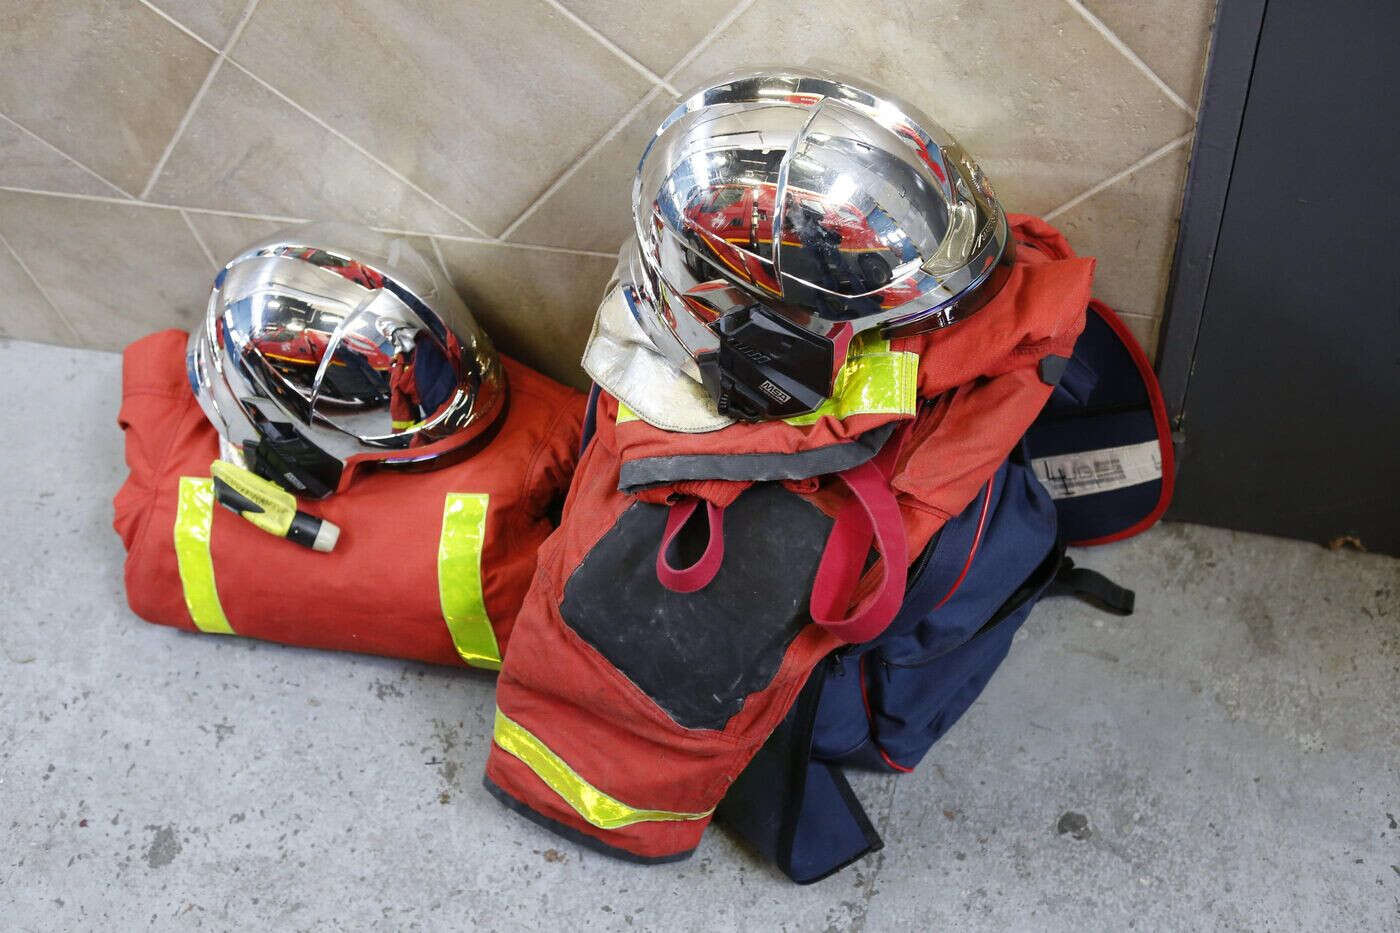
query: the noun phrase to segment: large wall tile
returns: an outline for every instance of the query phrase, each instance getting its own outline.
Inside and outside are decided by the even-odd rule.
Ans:
[[[670,0],[561,0],[562,4],[642,64],[663,76],[736,5],[737,0],[690,0],[682,5]]]
[[[203,307],[210,277],[210,265],[177,211],[146,206],[0,191],[0,232],[27,266],[52,301],[73,324],[87,345],[102,349],[118,349],[139,336],[167,326],[189,327]]]
[[[981,160],[1009,208],[1043,214],[1190,130],[1191,119],[1063,0],[1015,0],[995,5],[967,0],[833,0],[824,4],[754,0],[683,68],[676,66],[741,0],[533,0],[474,2],[455,0],[262,0],[182,132],[149,200],[188,208],[189,225],[175,210],[0,192],[0,227],[84,339],[112,348],[149,328],[193,319],[208,286],[210,264],[190,228],[218,261],[284,225],[236,214],[352,220],[383,228],[436,233],[457,283],[507,350],[579,385],[577,363],[612,258],[473,242],[481,231],[497,236],[534,206],[509,234],[512,243],[611,253],[630,232],[630,187],[637,159],[672,100],[560,10],[561,6],[681,91],[726,69],[773,62],[833,68],[874,80],[931,112]],[[140,192],[214,60],[233,34],[249,0],[0,1],[0,115],[0,174],[0,187],[103,196]],[[1155,339],[1179,206],[1183,148],[1061,215],[1077,248],[1100,255],[1099,293],[1130,315],[1130,324]],[[1196,100],[1215,0],[1082,0],[1182,98]],[[0,332],[73,341],[0,255]],[[199,37],[198,41],[151,9],[151,5]]]
[[[613,258],[437,239],[455,286],[500,350],[567,384],[586,389],[588,382],[579,365],[599,300],[616,264]]]
[[[1041,213],[1059,205],[1189,129],[1192,121],[1067,4],[1034,0],[989,4],[967,0],[940,4],[936,12],[919,3],[891,4],[877,12],[864,0],[848,0],[798,8],[785,0],[758,0],[675,78],[682,86],[730,69],[766,62],[827,67],[874,81],[917,105],[952,132],[983,165],[1001,197],[1014,210]]]
[[[1189,154],[1187,146],[1182,146],[1051,220],[1064,232],[1077,252],[1098,257],[1094,294],[1121,312],[1159,321],[1164,311],[1165,293],[1174,251],[1183,180]]]
[[[676,106],[669,96],[657,88],[651,99],[615,137],[587,158],[575,173],[511,233],[509,239],[520,242],[582,249],[610,251],[617,249],[632,229],[631,189],[640,155],[660,122]]]
[[[279,0],[264,0],[231,54],[240,62],[492,235],[498,233],[649,89],[646,80],[570,21],[542,2],[487,3],[327,0],[309,17],[305,5]]]
[[[0,337],[38,341],[46,343],[73,344],[79,336],[63,322],[33,281],[2,243],[0,243]]]
[[[347,220],[388,227],[463,234],[470,230],[456,218],[239,70],[226,64],[219,72],[175,148],[151,195],[155,200],[187,206],[283,216]]]
[[[120,196],[121,192],[78,166],[53,149],[7,120],[0,118],[0,186],[14,186],[41,190],[109,196]]]
[[[216,48],[222,48],[230,37],[238,21],[248,4],[248,0],[154,0],[154,5]]]
[[[1196,105],[1200,92],[1216,6],[1216,0],[1084,0],[1084,4],[1149,66],[1160,78],[1189,104]]]
[[[156,14],[133,0],[87,0],[80,2],[11,2],[0,8],[0,110],[133,194],[141,190],[211,66],[215,54]]]

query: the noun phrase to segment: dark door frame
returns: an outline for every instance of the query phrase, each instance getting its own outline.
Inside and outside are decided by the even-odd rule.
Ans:
[[[1184,194],[1177,243],[1166,300],[1166,310],[1158,355],[1158,373],[1173,428],[1189,432],[1189,426],[1181,425],[1217,243],[1226,204],[1247,99],[1254,70],[1255,58],[1268,0],[1219,0]]]

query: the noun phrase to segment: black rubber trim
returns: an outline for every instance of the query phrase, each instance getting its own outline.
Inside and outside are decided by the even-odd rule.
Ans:
[[[320,518],[297,510],[294,514],[285,537],[289,540],[311,549],[324,522]]]
[[[1166,309],[1158,347],[1158,373],[1170,420],[1174,426],[1183,415],[1222,224],[1267,7],[1267,0],[1231,0],[1218,4],[1180,211],[1179,229],[1165,304]]]
[[[533,810],[484,776],[483,785],[488,793],[509,809],[523,816],[532,822],[564,838],[601,854],[624,861],[640,864],[663,864],[684,861],[693,855],[694,849],[672,855],[651,857],[641,856],[607,844],[596,838],[544,816]]]
[[[896,428],[895,422],[868,431],[851,441],[789,454],[725,454],[643,458],[623,463],[619,477],[619,490],[629,492],[654,485],[694,480],[762,481],[797,480],[839,472],[866,463],[876,455]]]

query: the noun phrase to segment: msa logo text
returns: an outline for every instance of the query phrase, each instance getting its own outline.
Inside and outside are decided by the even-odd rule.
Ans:
[[[779,388],[770,381],[766,379],[758,388],[771,398],[780,403],[785,403],[791,400],[791,396]]]

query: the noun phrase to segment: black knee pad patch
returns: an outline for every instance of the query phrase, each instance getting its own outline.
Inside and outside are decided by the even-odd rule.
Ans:
[[[662,586],[656,576],[656,560],[668,514],[667,507],[639,502],[629,508],[569,577],[561,606],[562,619],[683,727],[720,729],[738,712],[747,696],[766,687],[775,676],[790,642],[809,621],[809,599],[815,574],[832,522],[819,509],[775,483],[762,483],[749,488],[724,512],[724,560],[714,579],[697,593],[676,593]],[[708,534],[704,522],[691,521],[679,537],[673,563],[686,564],[703,551]]]

